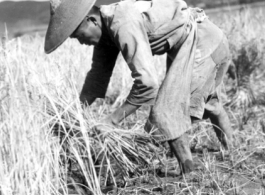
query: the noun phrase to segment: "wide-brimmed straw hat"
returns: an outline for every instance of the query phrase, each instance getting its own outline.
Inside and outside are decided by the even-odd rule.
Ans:
[[[47,54],[50,53],[60,46],[74,31],[82,21],[95,3],[97,1],[95,0],[50,0],[50,7],[51,11],[50,20],[45,39],[45,47],[44,49]]]

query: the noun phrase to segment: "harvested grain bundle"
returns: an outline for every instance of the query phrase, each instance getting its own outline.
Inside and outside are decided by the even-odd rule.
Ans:
[[[129,178],[137,177],[155,168],[155,162],[162,162],[162,157],[166,150],[157,143],[152,136],[144,132],[137,130],[129,131],[117,129],[108,129],[100,134],[95,133],[93,127],[96,123],[91,114],[81,109],[79,104],[69,104],[59,101],[56,103],[47,103],[46,108],[49,117],[51,117],[50,124],[51,130],[55,136],[59,138],[62,149],[62,166],[67,167],[68,175],[74,178],[77,182],[89,187],[89,177],[87,176],[88,172],[95,172],[97,177],[93,178],[100,181],[100,186],[103,187],[111,184],[116,186],[119,185],[125,185]]]

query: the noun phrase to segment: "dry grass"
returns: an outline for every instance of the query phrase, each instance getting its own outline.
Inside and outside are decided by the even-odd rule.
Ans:
[[[213,134],[210,125],[206,122],[196,125],[190,134],[193,151],[197,151],[194,156],[196,162],[201,164],[200,169],[185,178],[172,177],[172,168],[177,168],[177,163],[172,159],[166,160],[164,155],[165,151],[160,151],[161,147],[156,147],[153,143],[151,137],[143,132],[143,125],[148,114],[148,108],[144,107],[124,121],[121,128],[103,137],[93,137],[92,126],[122,103],[129,91],[132,80],[128,69],[121,57],[118,61],[108,91],[106,101],[99,100],[88,109],[81,109],[78,98],[86,73],[90,68],[92,49],[81,46],[74,41],[69,40],[53,54],[45,55],[43,51],[43,39],[39,37],[26,37],[19,39],[7,41],[3,39],[0,52],[0,107],[0,195],[19,194],[27,195],[40,194],[79,194],[103,194],[100,188],[110,183],[117,187],[105,193],[112,194],[265,194],[264,187],[265,166],[264,161],[265,139],[263,95],[264,91],[264,37],[265,25],[260,18],[264,18],[264,11],[248,10],[234,16],[216,20],[229,36],[234,63],[237,68],[237,81],[226,78],[226,88],[229,95],[228,101],[237,103],[227,107],[233,123],[235,140],[234,147],[230,156],[225,155],[221,152],[213,153],[208,150],[217,139]],[[165,72],[165,56],[155,58],[155,65],[162,79]],[[252,93],[255,100],[245,104],[239,103],[242,99]],[[135,140],[129,139],[122,133],[133,135]],[[240,90],[244,90],[242,97],[236,95]],[[118,188],[122,185],[128,185],[124,188]],[[132,145],[137,142],[137,147]],[[165,172],[167,177],[162,176]],[[156,167],[160,172],[155,171]],[[128,154],[123,156],[119,154]]]

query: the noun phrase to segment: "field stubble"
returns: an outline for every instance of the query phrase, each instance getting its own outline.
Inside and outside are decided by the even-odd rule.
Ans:
[[[149,135],[143,132],[143,126],[148,114],[148,108],[144,107],[131,116],[124,120],[120,128],[115,130],[115,134],[107,134],[103,139],[91,137],[91,127],[122,103],[129,92],[133,81],[126,65],[120,56],[118,60],[108,90],[106,100],[97,100],[90,108],[82,109],[79,102],[78,95],[91,62],[92,48],[81,46],[75,41],[69,40],[51,55],[45,55],[43,51],[43,37],[25,37],[7,41],[3,36],[0,53],[0,87],[1,91],[0,96],[0,195],[19,194],[27,195],[66,194],[84,194],[90,192],[94,194],[102,194],[101,187],[111,183],[115,186],[120,186],[118,173],[122,172],[122,186],[126,182],[127,187],[123,188],[115,187],[104,194],[112,194],[265,194],[264,186],[265,164],[265,123],[264,119],[265,66],[264,62],[265,40],[264,8],[263,9],[246,10],[220,17],[216,16],[211,17],[228,35],[235,71],[236,79],[231,79],[228,75],[225,81],[227,95],[226,104],[233,123],[235,139],[231,155],[227,156],[220,152],[210,152],[211,144],[218,142],[210,126],[207,121],[195,126],[190,133],[192,151],[197,151],[194,155],[195,161],[201,164],[201,168],[185,178],[173,177],[166,169],[170,167],[178,167],[173,159],[166,160],[165,151],[158,145],[154,145]],[[155,57],[155,65],[162,81],[165,73],[165,56]],[[99,169],[100,165],[94,165],[95,156],[107,165],[104,169]],[[162,176],[154,169],[158,167],[162,168],[168,177]],[[123,134],[129,134],[135,138],[136,145]],[[123,176],[128,174],[126,167],[138,174]],[[140,171],[134,166],[139,164],[145,166],[140,168],[148,171]],[[120,162],[117,172],[114,162]],[[115,159],[111,158],[113,153],[117,154]],[[145,163],[138,162],[139,158]],[[123,153],[133,158],[126,157]]]

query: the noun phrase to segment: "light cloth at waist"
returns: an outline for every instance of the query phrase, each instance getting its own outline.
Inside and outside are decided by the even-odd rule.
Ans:
[[[202,9],[196,8],[188,8],[186,4],[179,6],[178,12],[183,18],[182,23],[178,23],[175,18],[176,22],[171,22],[175,20],[174,19],[167,21],[162,25],[161,24],[159,28],[151,25],[152,20],[156,20],[152,15],[155,9],[159,6],[159,2],[153,2],[156,4],[152,6],[152,1],[141,1],[141,0],[134,3],[136,8],[143,16],[150,44],[153,55],[160,55],[165,53],[174,47],[174,49],[179,48],[183,44],[191,30],[191,21],[199,22],[203,22],[207,17],[205,13]]]
[[[135,4],[136,7],[139,12],[142,13],[148,11],[149,8],[150,10],[152,3],[152,1],[137,1]]]

